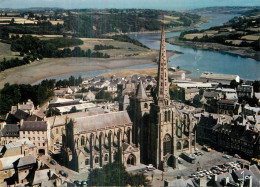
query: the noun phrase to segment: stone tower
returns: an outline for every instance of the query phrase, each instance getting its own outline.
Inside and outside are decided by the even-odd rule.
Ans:
[[[147,151],[148,147],[145,142],[148,142],[148,137],[149,121],[150,105],[153,101],[152,98],[148,97],[144,88],[142,81],[141,80],[137,88],[137,90],[135,96],[130,98],[130,106],[129,115],[131,119],[133,122],[133,132],[132,130],[133,136],[133,143],[134,143],[138,146],[140,146],[140,160],[142,163],[146,163],[145,157],[146,158],[148,157],[144,154],[146,154],[148,150]]]
[[[183,119],[185,115],[180,112],[176,107],[174,103],[170,100],[168,74],[166,50],[165,40],[164,25],[162,25],[161,43],[159,60],[158,69],[157,86],[155,92],[154,103],[151,104],[150,114],[149,129],[149,152],[148,156],[149,162],[155,165],[157,169],[166,170],[169,166],[174,168],[178,167],[178,157],[182,152],[186,152],[190,153],[192,152],[190,148],[192,139],[191,132],[185,133],[185,129],[190,129],[185,127],[189,126],[188,121]],[[185,145],[184,150],[183,147],[184,143]]]
[[[161,44],[160,48],[159,63],[158,67],[157,84],[157,90],[156,88],[157,93],[156,104],[157,104],[161,106],[169,105],[170,98],[169,95],[169,91],[168,72],[168,63],[166,54],[165,35],[164,29],[164,25],[162,25]]]

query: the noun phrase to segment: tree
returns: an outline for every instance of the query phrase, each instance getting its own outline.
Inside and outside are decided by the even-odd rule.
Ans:
[[[237,80],[232,80],[230,83],[230,87],[234,89],[238,87],[239,84],[235,81]]]
[[[201,88],[199,91],[199,95],[202,96],[203,96],[204,92],[204,89]]]
[[[147,186],[149,181],[146,178],[143,173],[139,174],[128,174],[125,168],[121,162],[116,161],[111,164],[111,169],[110,171],[109,164],[105,165],[104,165],[102,169],[97,169],[99,168],[94,169],[89,176],[88,181],[90,181],[90,176],[91,178],[91,184],[89,185],[96,186],[125,186],[129,185],[134,186]]]
[[[254,92],[260,92],[260,81],[255,80],[252,85],[254,90]]]
[[[180,68],[180,66],[177,66],[178,71]]]

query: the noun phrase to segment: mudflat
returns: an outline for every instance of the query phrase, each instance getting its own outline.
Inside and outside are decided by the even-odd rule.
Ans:
[[[91,72],[104,70],[111,69],[115,69],[133,66],[138,65],[149,64],[153,64],[158,61],[159,51],[150,50],[144,54],[136,56],[127,57],[119,58],[120,57],[106,59],[102,59],[82,57],[60,58],[48,58],[26,65],[8,69],[0,73],[0,90],[4,85],[6,83],[15,84],[32,84],[40,80],[61,75]],[[175,52],[167,52],[167,56],[169,57],[175,54]]]

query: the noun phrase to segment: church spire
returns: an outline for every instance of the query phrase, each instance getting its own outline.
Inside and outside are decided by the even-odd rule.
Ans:
[[[146,92],[143,86],[142,82],[141,80],[138,86],[138,88],[136,94],[136,98],[141,99],[148,99]]]
[[[166,53],[165,37],[164,28],[164,24],[163,22],[162,27],[161,41],[160,52],[158,68],[158,75],[157,80],[158,78],[157,87],[157,99],[158,105],[164,104],[162,105],[168,105],[170,97],[169,96],[169,88],[168,77],[168,73],[167,62],[168,64]]]

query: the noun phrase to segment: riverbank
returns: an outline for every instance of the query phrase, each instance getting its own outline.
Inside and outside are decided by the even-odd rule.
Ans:
[[[99,59],[82,57],[64,58],[47,58],[35,63],[8,69],[0,73],[0,90],[4,85],[5,83],[16,84],[34,84],[44,79],[65,75],[71,75],[79,73],[85,73],[98,71],[118,69],[123,68],[140,65],[150,64],[154,64],[158,61],[159,51],[154,50],[150,50],[150,51],[140,56],[126,57],[119,58]],[[168,51],[167,54],[168,58],[178,53],[173,51]]]
[[[102,74],[101,75],[107,78],[109,78],[114,75],[119,76],[131,76],[135,74],[137,74],[143,77],[148,76],[157,77],[158,69],[158,67],[155,67],[151,68],[135,69],[120,70],[106,73]],[[190,71],[184,70],[177,70],[180,72],[184,72],[186,75],[191,73]],[[169,75],[173,72],[169,70]]]
[[[170,38],[167,38],[166,41],[167,42],[171,44],[180,46],[193,48],[198,49],[207,50],[211,50],[226,53],[242,56],[241,57],[256,59],[254,60],[260,61],[260,52],[258,52],[248,47],[240,47],[230,46],[214,43],[205,43],[201,42],[185,41],[179,40],[178,37],[174,37]]]
[[[195,24],[192,23],[190,26],[182,26],[172,27],[171,29],[167,29],[166,28],[165,33],[175,32],[186,31],[186,30],[199,28],[200,25],[208,22],[211,17],[209,16],[203,16],[199,22]],[[154,31],[143,31],[135,32],[119,33],[109,33],[103,35],[105,36],[111,36],[123,34],[123,35],[136,34],[160,34],[161,32],[161,30],[158,30]]]

